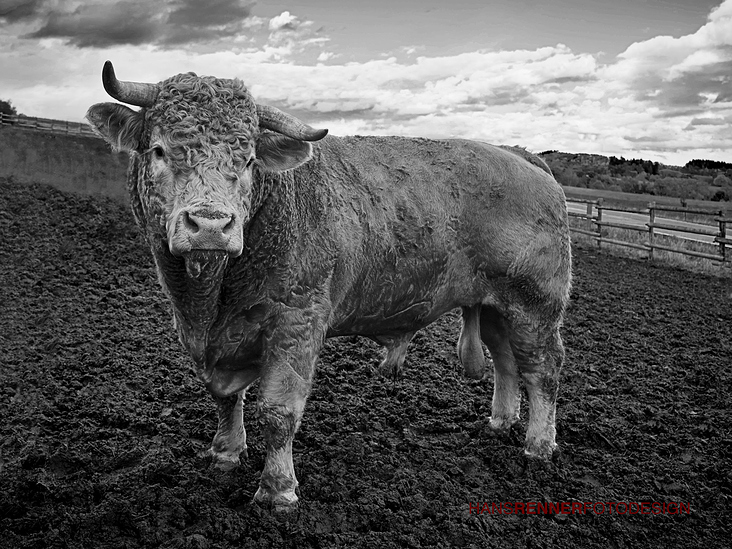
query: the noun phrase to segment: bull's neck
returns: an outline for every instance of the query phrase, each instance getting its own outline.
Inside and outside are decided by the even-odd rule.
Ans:
[[[192,251],[183,258],[174,257],[167,249],[162,247],[153,250],[161,284],[171,300],[175,314],[176,323],[181,340],[188,349],[196,362],[202,363],[208,341],[208,333],[214,321],[218,317],[221,303],[221,289],[228,260],[226,253],[213,251]]]

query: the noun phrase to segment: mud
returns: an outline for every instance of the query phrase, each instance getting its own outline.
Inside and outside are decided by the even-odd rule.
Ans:
[[[560,452],[550,464],[525,459],[522,449],[527,412],[522,404],[522,421],[506,435],[494,436],[487,427],[493,382],[465,379],[455,353],[460,321],[454,312],[417,335],[410,347],[403,379],[395,381],[377,375],[380,348],[364,338],[329,339],[293,450],[301,503],[298,511],[287,517],[272,515],[251,504],[263,465],[264,445],[251,398],[244,406],[250,456],[240,468],[225,472],[215,469],[204,454],[216,430],[215,405],[193,374],[172,328],[172,313],[159,288],[149,252],[139,236],[128,208],[112,200],[67,194],[45,186],[21,186],[0,184],[0,538],[0,547],[26,548],[91,547],[96,549],[146,547],[184,548],[471,547],[722,547],[732,538],[732,290],[728,281],[581,249],[575,250],[575,284],[563,331],[568,357],[561,378],[557,425]],[[509,503],[683,502],[691,511],[675,514],[605,513],[477,514],[475,505]]]

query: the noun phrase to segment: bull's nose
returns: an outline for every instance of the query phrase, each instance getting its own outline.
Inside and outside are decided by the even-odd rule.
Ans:
[[[231,252],[237,252],[232,247],[233,241],[237,241],[236,234],[238,229],[235,217],[228,213],[217,211],[195,210],[197,211],[182,211],[175,240],[182,240],[186,242],[186,248],[195,249],[225,250]]]
[[[209,238],[213,239],[221,237],[228,238],[233,230],[234,224],[232,215],[219,212],[191,212],[185,211],[183,214],[183,225],[186,231],[191,235],[196,235],[200,234],[200,238]]]

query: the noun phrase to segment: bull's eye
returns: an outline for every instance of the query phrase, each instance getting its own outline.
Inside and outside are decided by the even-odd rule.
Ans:
[[[161,159],[165,156],[164,150],[159,146],[155,146],[152,148],[152,152],[156,158]]]
[[[250,157],[246,164],[245,168],[249,168],[253,163],[255,159],[255,157],[253,156],[251,157]]]

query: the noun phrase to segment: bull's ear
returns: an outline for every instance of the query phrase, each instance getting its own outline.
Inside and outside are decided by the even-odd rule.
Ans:
[[[259,168],[266,172],[279,172],[293,169],[308,161],[312,155],[312,148],[310,143],[298,140],[275,133],[261,133],[258,139],[256,147],[256,162]]]
[[[124,151],[128,152],[137,150],[142,134],[143,121],[142,114],[120,104],[112,103],[99,103],[90,107],[86,114],[86,118],[94,131],[105,140],[117,151]]]

